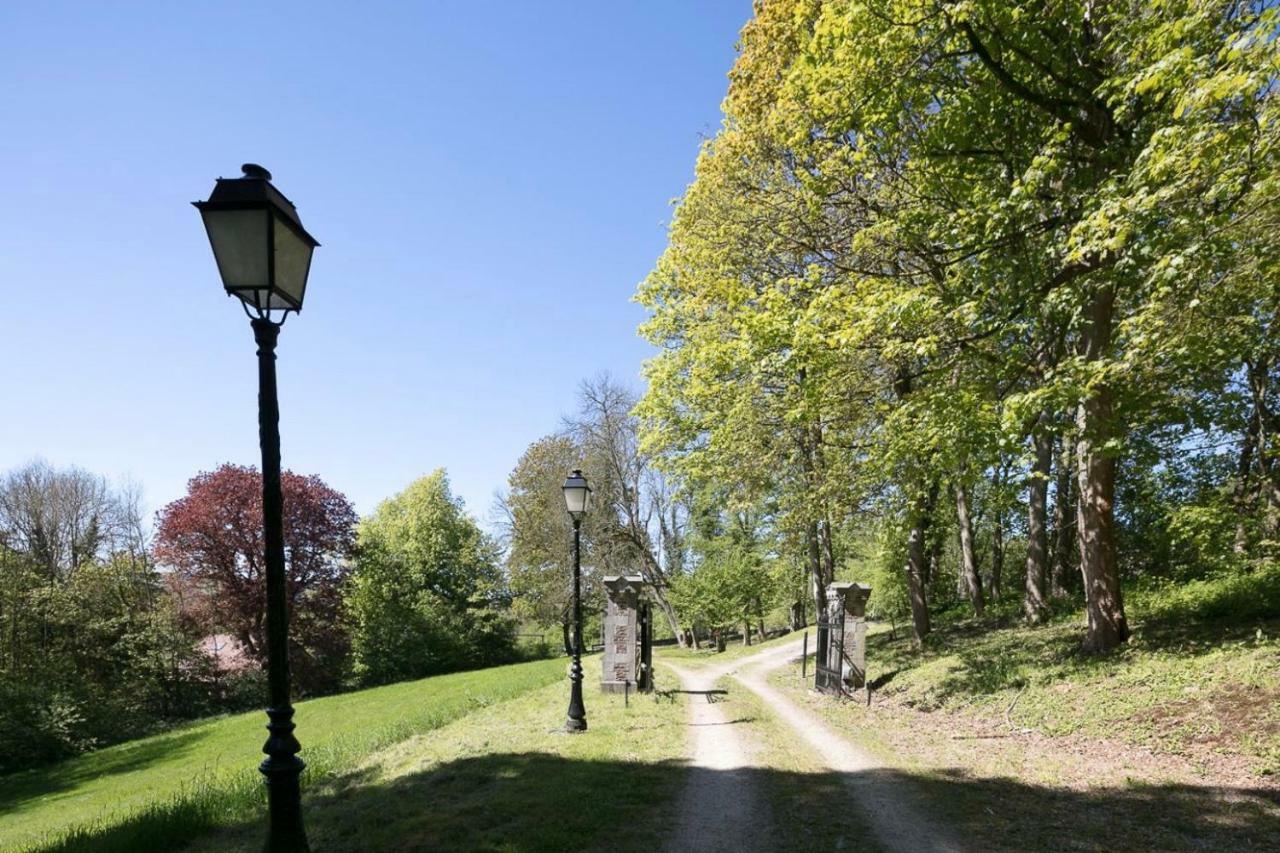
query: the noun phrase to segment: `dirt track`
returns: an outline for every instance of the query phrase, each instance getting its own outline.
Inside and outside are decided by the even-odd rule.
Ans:
[[[767,674],[801,654],[798,641],[720,665],[698,668],[667,665],[680,677],[682,688],[691,697],[692,771],[679,802],[675,834],[666,848],[671,851],[769,850],[772,829],[768,803],[751,774],[733,771],[758,766],[755,747],[717,706],[715,684],[726,675],[760,698],[771,712],[819,754],[830,771],[839,774],[847,792],[873,830],[882,849],[896,853],[957,853],[964,849],[950,833],[925,816],[902,785],[881,772],[887,765],[846,739],[820,719],[789,700],[767,682]]]

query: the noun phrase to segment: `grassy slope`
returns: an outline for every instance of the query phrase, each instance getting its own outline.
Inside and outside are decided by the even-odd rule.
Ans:
[[[858,741],[892,761],[931,800],[942,815],[991,850],[1071,849],[1264,850],[1280,835],[1280,617],[1280,573],[1274,570],[1249,577],[1129,591],[1128,607],[1135,636],[1117,654],[1088,659],[1075,653],[1082,629],[1078,615],[1063,615],[1044,628],[1023,627],[1011,612],[982,622],[946,615],[924,653],[913,652],[905,638],[878,629],[869,640],[868,669],[875,689],[873,705],[835,701],[810,693],[791,667],[775,675],[775,683]]]
[[[1075,653],[1083,629],[1076,614],[1061,617],[1043,628],[1026,628],[1009,614],[993,624],[958,619],[945,625],[923,656],[912,652],[908,643],[880,634],[869,643],[872,679],[883,697],[920,710],[960,711],[1053,736],[1074,735],[1111,738],[1191,760],[1207,773],[1266,776],[1280,774],[1280,568],[1246,577],[1130,591],[1128,609],[1135,636],[1116,653],[1095,659]]]
[[[256,712],[207,721],[154,737],[121,744],[52,766],[0,778],[0,850],[50,844],[71,834],[72,846],[87,849],[155,849],[213,825],[237,819],[262,807],[263,793],[256,765],[261,759],[260,746],[265,737],[263,714]],[[379,748],[446,723],[476,709],[563,679],[565,661],[549,660],[439,677],[298,703],[295,719],[311,782]]]
[[[542,851],[581,850],[642,851],[655,849],[669,828],[669,810],[683,783],[687,706],[653,696],[631,696],[628,706],[620,695],[602,695],[591,689],[595,669],[589,667],[586,697],[589,731],[571,736],[563,732],[568,689],[562,681],[486,708],[434,731],[392,745],[312,790],[307,803],[308,833],[314,849],[336,853],[383,849]],[[199,853],[253,849],[261,835],[260,820],[224,829],[201,840],[190,849]]]

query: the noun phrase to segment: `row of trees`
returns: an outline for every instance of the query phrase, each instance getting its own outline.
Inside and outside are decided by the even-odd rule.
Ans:
[[[191,479],[187,494],[160,510],[151,542],[135,488],[115,488],[101,476],[34,463],[0,477],[0,771],[29,766],[153,730],[170,722],[220,711],[259,707],[265,698],[265,607],[260,474],[254,469],[227,464]],[[515,657],[514,630],[498,549],[452,495],[444,471],[436,471],[385,502],[362,522],[344,496],[317,477],[283,473],[287,586],[291,617],[291,665],[299,694],[310,695],[509,661]]]
[[[750,533],[707,564],[804,566],[819,604],[826,585],[850,564],[893,567],[880,594],[909,610],[915,638],[924,641],[938,598],[961,594],[979,614],[989,599],[1017,587],[1027,619],[1042,620],[1054,595],[1081,594],[1087,615],[1084,651],[1109,651],[1129,636],[1121,579],[1140,575],[1242,571],[1270,556],[1280,525],[1273,379],[1277,379],[1277,244],[1276,11],[1272,3],[1217,0],[1013,2],[1003,0],[768,0],[743,32],[719,134],[705,145],[671,228],[669,246],[637,296],[651,314],[641,331],[661,352],[647,366],[648,390],[636,410],[643,441],[637,452],[678,482],[692,518],[703,495],[723,528],[750,518]],[[696,570],[702,558],[673,554],[693,541],[675,536],[671,565]]]

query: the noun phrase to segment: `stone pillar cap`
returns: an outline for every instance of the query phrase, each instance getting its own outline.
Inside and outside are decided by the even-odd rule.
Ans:
[[[834,582],[828,585],[828,596],[836,595],[842,598],[847,599],[851,598],[855,600],[868,598],[872,589],[870,585],[853,582]]]
[[[639,575],[618,575],[603,577],[603,582],[609,594],[613,595],[630,592],[642,593],[646,585],[643,577]]]

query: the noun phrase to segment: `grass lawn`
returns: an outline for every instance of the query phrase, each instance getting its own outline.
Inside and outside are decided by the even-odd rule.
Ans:
[[[1064,614],[1045,627],[1027,628],[1010,608],[988,621],[946,617],[922,655],[912,650],[900,631],[896,642],[881,630],[869,640],[869,674],[879,695],[901,705],[921,711],[957,711],[995,723],[1049,735],[1115,739],[1159,753],[1186,758],[1208,775],[1262,780],[1280,775],[1280,567],[1241,577],[1127,590],[1126,596],[1133,637],[1111,656],[1087,657],[1076,652],[1083,629],[1079,612]]]
[[[259,814],[266,799],[257,766],[265,736],[265,714],[253,712],[206,721],[156,736],[113,746],[58,764],[0,778],[0,849],[163,850],[214,827]],[[303,788],[311,798],[315,785],[380,749],[492,705],[563,680],[567,664],[562,658],[437,677],[298,703],[295,719],[308,768]]]
[[[306,820],[313,849],[335,852],[384,850],[551,851],[578,850],[646,851],[655,849],[670,828],[670,809],[684,782],[687,705],[649,695],[631,696],[628,706],[621,695],[600,693],[593,688],[598,669],[588,666],[585,697],[589,727],[585,733],[569,735],[562,732],[568,696],[563,681],[480,710],[433,731],[408,738],[375,753],[309,791]],[[189,849],[202,853],[254,849],[261,836],[261,821],[252,820],[208,834]]]
[[[914,651],[900,629],[896,639],[877,625],[868,641],[868,673],[874,688],[872,705],[817,696],[798,678],[798,665],[775,672],[773,682],[855,741],[890,760],[944,818],[989,850],[1061,849],[1274,850],[1280,829],[1280,576],[1274,570],[1241,578],[1126,591],[1134,637],[1121,650],[1104,657],[1081,657],[1076,650],[1083,629],[1078,613],[1064,614],[1044,627],[1022,627],[1011,608],[982,621],[944,613],[923,653]]]

